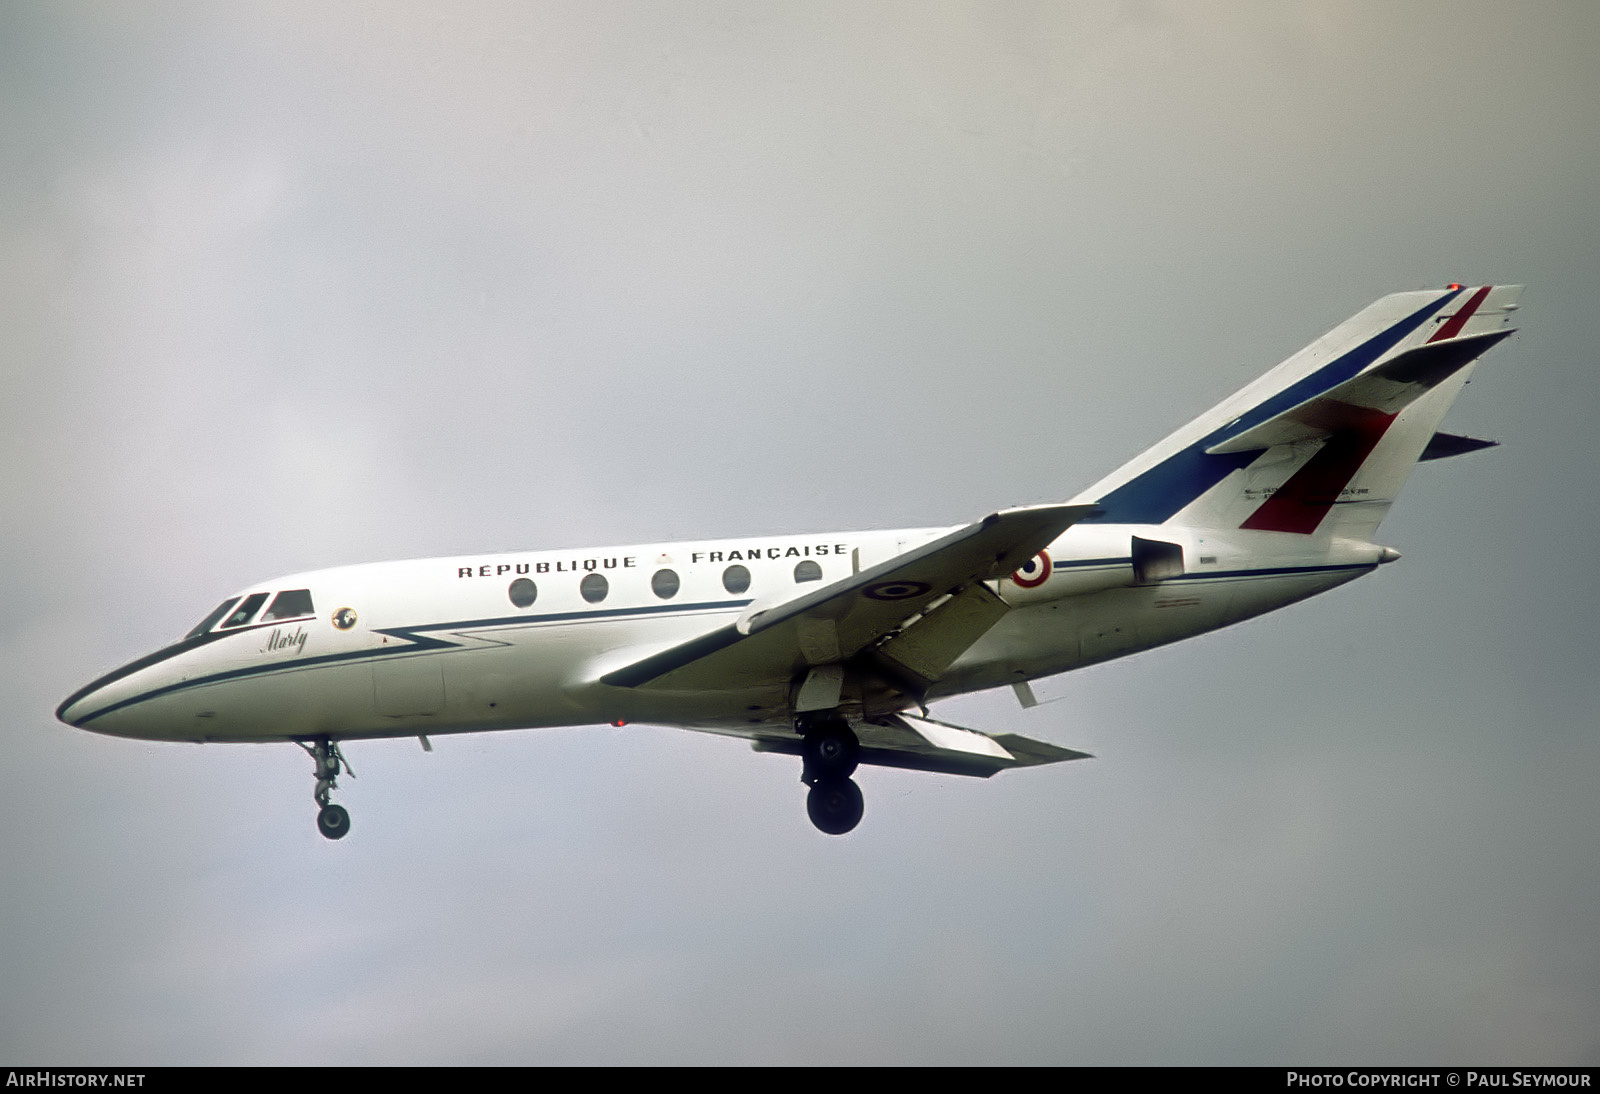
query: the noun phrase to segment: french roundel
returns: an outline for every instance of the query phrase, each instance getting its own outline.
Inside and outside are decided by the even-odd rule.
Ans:
[[[873,584],[864,589],[862,594],[873,599],[884,601],[891,601],[907,599],[924,595],[930,591],[932,586],[925,582],[906,580],[897,580]]]
[[[1047,551],[1041,551],[1036,557],[1031,559],[1011,575],[1012,579],[1018,587],[1030,589],[1041,586],[1052,574],[1052,564]]]

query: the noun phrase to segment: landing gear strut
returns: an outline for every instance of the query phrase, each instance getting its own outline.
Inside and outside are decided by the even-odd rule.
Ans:
[[[813,824],[825,834],[842,835],[854,829],[862,819],[864,807],[861,791],[850,777],[857,768],[859,756],[859,741],[846,721],[835,715],[815,718],[801,725],[803,766],[801,781],[810,787],[807,800],[807,812]]]
[[[347,810],[341,806],[330,802],[330,792],[337,787],[336,778],[343,771],[355,776],[336,742],[328,737],[315,738],[310,744],[302,741],[296,741],[312,758],[315,764],[316,784],[314,798],[320,807],[317,822],[319,832],[326,838],[332,840],[342,839],[350,830],[350,819]]]

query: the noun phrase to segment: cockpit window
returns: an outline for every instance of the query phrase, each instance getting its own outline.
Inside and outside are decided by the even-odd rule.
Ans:
[[[236,604],[239,598],[230,598],[222,603],[209,614],[185,636],[186,639],[193,638],[206,633]]]
[[[297,618],[314,615],[315,612],[309,590],[302,589],[280,592],[261,618],[261,622]]]
[[[263,592],[249,595],[230,616],[221,625],[223,629],[241,626],[249,622],[259,610],[268,597],[268,593]]]

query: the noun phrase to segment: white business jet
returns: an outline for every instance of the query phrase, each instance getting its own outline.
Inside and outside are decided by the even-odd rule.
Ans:
[[[349,813],[329,799],[347,765],[339,742],[495,730],[641,721],[748,739],[755,750],[799,755],[812,823],[830,835],[853,830],[864,810],[853,774],[860,763],[972,776],[1080,758],[1086,754],[1011,733],[986,734],[931,718],[927,705],[947,696],[1010,685],[1025,708],[1035,701],[1028,682],[1221,628],[1334,588],[1399,557],[1373,540],[1379,523],[1415,464],[1493,444],[1437,431],[1480,356],[1507,336],[1521,286],[1451,287],[1384,297],[1067,503],[1004,509],[963,527],[728,539],[380,563],[315,571],[254,584],[225,599],[182,639],[91,682],[62,703],[56,715],[71,726],[130,738],[208,742],[295,741],[314,758],[320,833],[333,840],[348,834]]]

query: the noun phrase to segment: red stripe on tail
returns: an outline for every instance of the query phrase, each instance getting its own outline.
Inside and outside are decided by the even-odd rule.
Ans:
[[[1468,321],[1482,304],[1494,286],[1487,285],[1478,289],[1456,313],[1448,318],[1428,341],[1434,342],[1456,337]]]
[[[1351,407],[1361,414],[1353,424],[1334,433],[1315,454],[1261,505],[1240,527],[1244,529],[1313,534],[1334,504],[1342,500],[1356,501],[1360,498],[1342,499],[1341,494],[1397,416]]]

